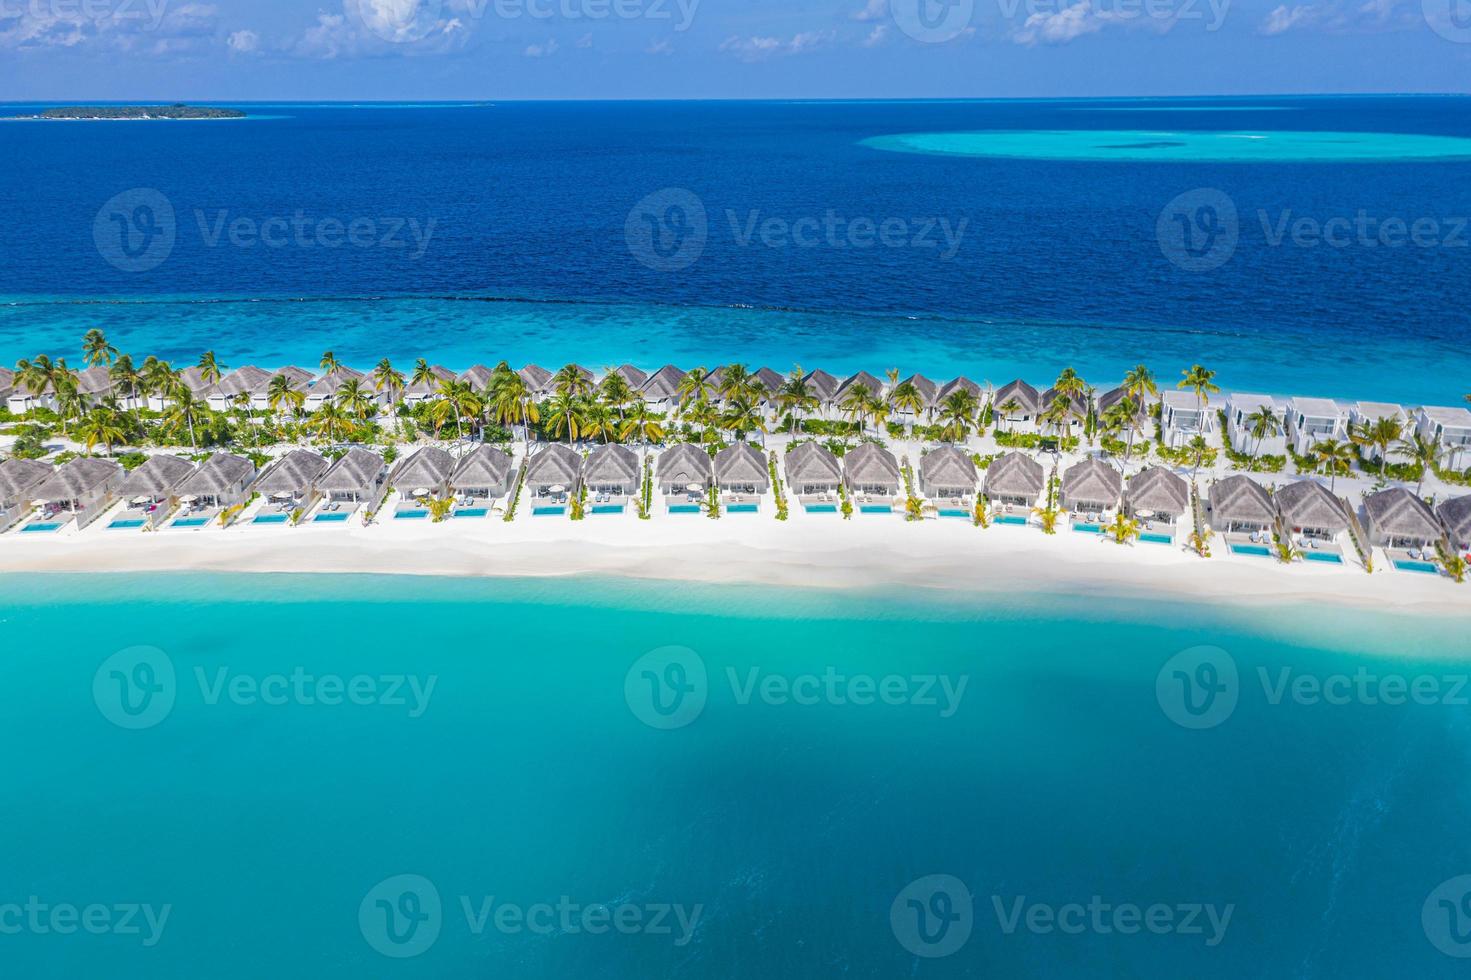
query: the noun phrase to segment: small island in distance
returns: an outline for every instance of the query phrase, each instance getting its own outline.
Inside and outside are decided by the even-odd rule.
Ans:
[[[50,120],[157,120],[237,119],[246,117],[246,113],[237,109],[191,106],[180,103],[166,106],[77,106],[48,108],[34,115],[19,116],[14,118]]]

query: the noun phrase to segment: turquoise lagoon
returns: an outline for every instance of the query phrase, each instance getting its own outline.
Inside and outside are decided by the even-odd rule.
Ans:
[[[5,577],[0,732],[9,747],[0,804],[6,843],[0,901],[170,906],[156,946],[127,935],[5,935],[5,976],[355,980],[366,977],[663,978],[1136,977],[1461,977],[1465,966],[1429,943],[1420,912],[1432,888],[1470,870],[1471,714],[1458,706],[1270,702],[1256,674],[1451,676],[1466,674],[1465,622],[1281,606],[1235,611],[1166,601],[813,591],[576,579],[551,581],[194,575]],[[1235,911],[1218,946],[1198,936],[1005,933],[992,906],[1025,895],[1030,902],[1232,903]],[[472,929],[460,903],[503,902],[703,906],[691,937]],[[958,877],[974,897],[973,931],[962,949],[944,959],[915,960],[890,932],[890,903],[909,882],[931,873]],[[1214,729],[1184,729],[1162,711],[1155,684],[1173,654],[1204,643],[1227,650],[1242,678],[1235,712]],[[401,873],[428,878],[443,901],[438,939],[414,959],[385,959],[366,942],[358,911],[375,885]],[[749,681],[831,675],[849,678],[945,676],[962,696],[910,703],[864,704],[824,696],[809,704],[740,694]],[[640,657],[668,645],[692,649],[706,671],[704,711],[685,727],[663,730],[642,722]],[[370,678],[376,701],[328,704],[292,694],[276,705],[213,690],[292,677]],[[172,692],[150,727],[119,727],[118,676]],[[175,681],[104,661],[140,645]],[[432,692],[418,701],[386,679],[406,676]]]

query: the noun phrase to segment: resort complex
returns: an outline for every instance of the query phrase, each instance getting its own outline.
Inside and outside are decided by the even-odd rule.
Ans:
[[[175,532],[291,534],[298,528],[382,527],[492,521],[686,521],[691,519],[937,522],[998,534],[1078,534],[1114,546],[1169,550],[1181,557],[1280,562],[1348,572],[1410,572],[1463,580],[1471,540],[1471,412],[1464,407],[1412,406],[1222,391],[1210,369],[1193,364],[1170,385],[1141,364],[1114,385],[1094,386],[1068,368],[1048,385],[862,372],[846,377],[800,367],[786,373],[732,363],[712,368],[471,365],[461,371],[421,360],[405,373],[385,360],[369,371],[347,366],[327,352],[317,368],[222,366],[212,352],[181,371],[153,358],[136,364],[94,330],[83,341],[84,370],[42,355],[0,372],[0,530],[8,539]]]

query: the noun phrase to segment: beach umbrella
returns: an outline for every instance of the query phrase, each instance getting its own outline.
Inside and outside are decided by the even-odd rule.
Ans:
[[[1136,516],[1146,519],[1151,518],[1155,516],[1155,512],[1151,510],[1143,509],[1136,511]]]
[[[179,501],[186,503],[191,503],[196,502],[200,499],[197,495],[189,494],[179,496]]]
[[[691,483],[687,485],[687,490],[695,493],[704,489],[703,485],[698,483]]]
[[[131,503],[140,505],[152,502],[153,498],[148,495],[140,495],[132,498]]]
[[[556,484],[548,488],[551,493],[561,493],[566,492],[566,487],[560,484]]]
[[[429,495],[429,489],[420,487],[413,490],[412,495],[416,497],[421,497]]]

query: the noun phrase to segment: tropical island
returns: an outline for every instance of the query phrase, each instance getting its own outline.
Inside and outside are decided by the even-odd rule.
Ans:
[[[60,120],[178,120],[233,119],[246,118],[246,113],[240,110],[226,108],[193,106],[178,103],[165,106],[80,106],[54,107],[35,114],[15,117],[21,119]]]

